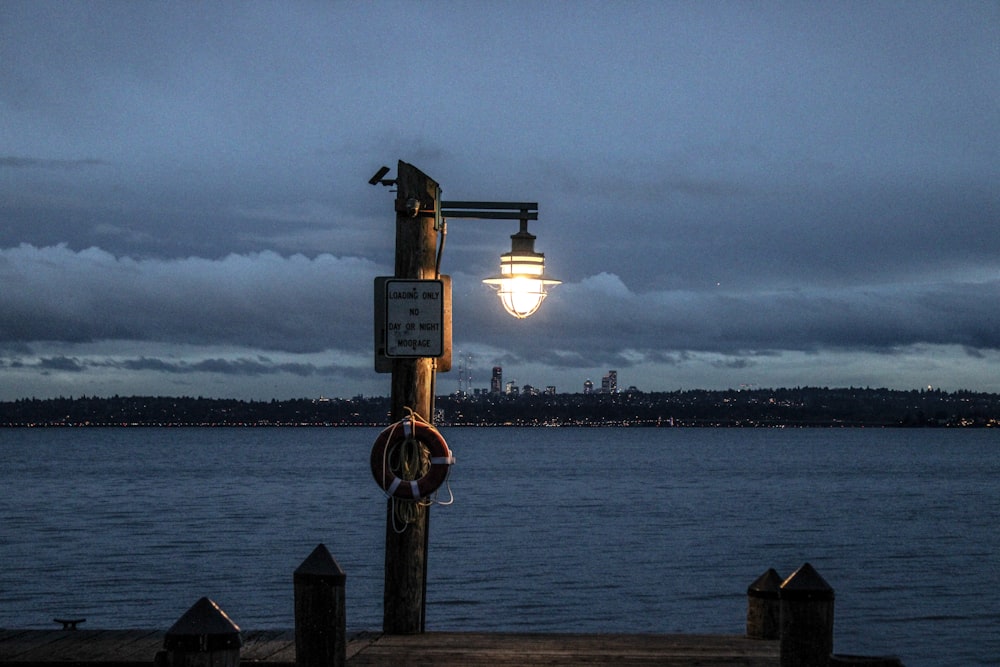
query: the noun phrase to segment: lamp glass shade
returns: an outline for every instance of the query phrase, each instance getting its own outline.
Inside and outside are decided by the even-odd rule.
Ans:
[[[482,281],[496,289],[506,311],[519,319],[526,318],[536,311],[545,297],[547,286],[558,285],[561,281],[544,278],[544,255],[537,253],[516,253],[512,252],[501,256],[501,275]]]

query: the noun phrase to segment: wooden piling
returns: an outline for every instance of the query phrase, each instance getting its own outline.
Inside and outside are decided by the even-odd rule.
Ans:
[[[427,558],[430,514],[428,505],[391,500],[387,500],[383,626],[383,631],[390,634],[407,634],[424,632],[425,626]],[[436,277],[436,254],[437,242],[433,212],[439,208],[439,185],[411,164],[398,161],[397,173],[395,277],[403,279],[432,279]],[[434,358],[394,358],[392,362],[391,407],[391,421],[399,421],[413,410],[425,419],[433,419]],[[411,215],[418,209],[426,214]]]
[[[155,667],[238,667],[242,642],[239,628],[210,598],[202,597],[165,633],[162,651],[155,655]]]
[[[746,633],[747,637],[754,639],[774,640],[780,637],[780,601],[779,596],[782,580],[780,575],[771,567],[747,587],[748,606],[747,610]]]
[[[294,573],[294,593],[296,665],[300,667],[344,667],[346,663],[346,616],[345,589],[346,575],[323,544],[319,544]]]
[[[780,667],[827,667],[833,650],[834,591],[809,563],[805,563],[782,583],[780,590]]]

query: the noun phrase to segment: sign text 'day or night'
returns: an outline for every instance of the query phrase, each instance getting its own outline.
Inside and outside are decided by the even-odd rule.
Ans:
[[[441,280],[386,280],[385,354],[389,357],[440,357],[444,352],[444,288]]]

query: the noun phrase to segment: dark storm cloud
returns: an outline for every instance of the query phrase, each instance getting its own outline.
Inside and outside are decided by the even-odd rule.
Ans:
[[[36,362],[28,364],[21,362],[12,365],[22,368],[29,366],[45,371],[81,373],[89,369],[118,369],[136,372],[151,371],[160,373],[181,374],[212,373],[232,376],[255,377],[279,374],[289,374],[302,377],[331,374],[343,370],[335,367],[301,363],[277,362],[265,357],[226,359],[220,358],[206,359],[194,363],[146,357],[123,359],[107,358],[103,359],[87,360],[63,356],[39,358]]]
[[[54,371],[78,373],[84,371],[84,364],[81,364],[79,360],[63,356],[57,357],[48,357],[40,359],[37,365],[42,371]]]
[[[239,358],[235,359],[215,358],[202,360],[194,363],[171,361],[144,357],[119,361],[109,361],[104,364],[134,371],[152,371],[187,374],[194,373],[215,373],[226,375],[253,377],[281,373],[286,373],[304,377],[316,374],[323,371],[314,365],[302,363],[277,363],[266,357],[259,357],[252,358]]]
[[[552,266],[573,262],[617,273],[632,289],[697,289],[721,283],[724,288],[761,289],[932,281],[964,267],[1000,272],[1000,236],[993,231],[1000,216],[1000,199],[986,178],[978,176],[962,183],[890,182],[862,182],[789,174],[784,184],[778,179],[750,187],[713,190],[709,182],[699,194],[673,197],[670,183],[648,180],[640,197],[632,187],[609,191],[606,199],[585,198],[581,192],[570,207],[562,200],[544,202],[536,229],[539,248],[546,250]],[[628,261],[609,262],[608,257],[628,257]],[[593,217],[592,225],[580,221],[582,217]]]
[[[522,359],[536,358],[552,365],[580,363],[584,359],[595,359],[600,366],[619,367],[647,363],[676,363],[683,359],[674,351],[685,350],[751,357],[787,350],[814,352],[825,350],[879,351],[890,354],[894,349],[918,344],[961,345],[973,350],[1000,350],[1000,282],[894,285],[740,293],[736,291],[673,291],[633,293],[614,275],[602,274],[581,283],[558,287],[538,315],[551,335],[541,339],[528,335],[512,338],[508,328],[499,329],[486,313],[471,319],[480,325],[463,333],[470,338],[486,340],[499,347],[518,348]]]
[[[151,371],[173,373],[182,372],[187,365],[155,358],[141,357],[133,359],[129,359],[117,362],[117,366],[132,371]]]
[[[286,363],[276,364],[265,358],[257,359],[239,359],[235,360],[223,359],[208,359],[190,366],[191,371],[216,373],[231,375],[254,376],[273,373],[289,373],[303,377],[316,373],[316,367],[306,364],[292,364]]]
[[[985,367],[997,361],[1000,263],[1000,120],[1000,9],[990,2],[825,5],[626,3],[611,13],[599,2],[562,3],[369,3],[339,4],[38,2],[0,3],[0,112],[4,119],[0,175],[0,366],[26,384],[30,368],[71,384],[86,378],[115,389],[115,378],[211,376],[242,391],[252,378],[291,378],[316,391],[322,379],[375,383],[371,369],[372,277],[392,273],[394,193],[366,182],[379,166],[403,158],[439,181],[446,199],[539,201],[541,218],[531,226],[552,275],[565,281],[528,322],[511,322],[479,280],[491,274],[514,229],[504,223],[452,221],[442,269],[455,277],[455,346],[479,351],[484,363],[561,370],[620,367],[670,375],[695,366],[717,382],[799,359],[792,372],[850,366],[849,359],[899,359],[907,349],[931,366],[940,347],[956,347]],[[899,365],[877,369],[889,384]],[[517,24],[517,38],[495,27]],[[405,64],[395,50],[407,43]]]
[[[376,266],[366,261],[322,255],[312,259],[299,255],[284,258],[272,252],[249,256],[231,256],[215,261],[193,258],[173,260],[136,260],[116,257],[94,248],[77,253],[63,246],[46,248],[21,247],[0,251],[0,281],[7,287],[0,296],[0,342],[42,341],[87,342],[106,340],[125,340],[234,345],[292,352],[315,352],[349,341],[370,340],[371,281]]]

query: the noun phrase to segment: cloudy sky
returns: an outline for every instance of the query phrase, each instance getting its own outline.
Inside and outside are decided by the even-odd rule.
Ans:
[[[506,379],[570,392],[616,368],[620,384],[647,390],[798,386],[934,387],[1000,392],[1000,4],[991,0],[934,2],[56,2],[11,0],[0,4],[0,398],[152,394],[258,399],[389,394],[389,377],[373,372],[372,279],[393,273],[394,194],[367,181],[381,165],[413,164],[442,184],[444,198],[539,202],[539,221],[530,226],[551,275],[564,281],[531,319],[515,321],[480,279],[495,273],[517,223],[455,220],[450,225],[441,270],[454,278],[454,363],[466,359],[475,387],[488,386],[490,367],[502,364]],[[439,394],[459,388],[455,371],[438,377]]]

